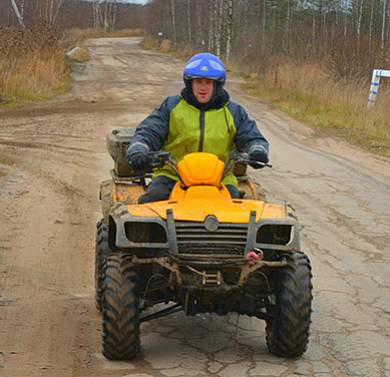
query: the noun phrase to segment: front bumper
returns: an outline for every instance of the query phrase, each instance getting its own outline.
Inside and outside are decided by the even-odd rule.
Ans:
[[[124,204],[118,203],[112,210],[110,214],[110,225],[111,229],[110,234],[111,240],[110,244],[115,246],[115,248],[123,251],[132,251],[146,249],[162,249],[168,254],[179,256],[193,256],[197,253],[187,253],[184,246],[194,241],[192,240],[180,239],[181,235],[179,232],[180,228],[178,223],[175,223],[173,211],[170,209],[167,210],[166,220],[156,217],[136,217],[131,215]],[[224,234],[227,234],[226,242],[222,245],[229,250],[229,245],[242,247],[233,255],[237,257],[243,257],[250,251],[256,248],[263,250],[271,250],[279,252],[290,252],[300,250],[299,229],[299,225],[295,217],[289,215],[284,218],[275,220],[271,219],[256,221],[256,212],[251,212],[248,220],[248,224],[240,224],[245,228],[243,232],[239,233],[238,239],[232,239],[228,228],[238,227],[238,224],[221,224],[224,228]],[[137,222],[157,224],[163,228],[166,233],[166,238],[165,242],[133,242],[126,236],[126,223],[137,223]],[[260,230],[269,227],[269,229],[276,229],[279,227],[288,227],[288,234],[280,243],[271,237],[273,241],[259,239],[258,235]],[[203,247],[201,243],[207,240],[208,244],[222,244],[223,235],[204,230],[203,238],[199,241],[200,249]],[[223,252],[214,253],[211,251],[203,254],[203,258],[208,258],[217,253],[219,257],[223,257]],[[193,224],[200,229],[203,227],[203,223],[195,223],[187,222],[189,225]],[[232,258],[232,252],[224,256],[227,258]]]

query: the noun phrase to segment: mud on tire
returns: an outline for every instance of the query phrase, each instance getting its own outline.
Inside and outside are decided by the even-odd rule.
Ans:
[[[95,255],[95,304],[97,309],[101,312],[101,303],[103,287],[103,272],[104,266],[106,259],[111,253],[111,251],[108,242],[108,231],[106,226],[102,219],[97,224],[96,236]]]
[[[137,290],[137,274],[129,258],[121,254],[117,254],[107,258],[104,273],[104,287],[102,305],[103,329],[102,348],[103,346],[103,355],[110,360],[129,360],[135,357],[139,351],[140,347],[139,306],[139,298]]]
[[[312,285],[311,281],[312,275],[310,261],[306,255],[302,253],[295,252],[289,255],[285,255],[289,264],[281,270],[279,274],[279,286],[276,298],[276,305],[268,311],[274,317],[267,321],[266,333],[267,335],[267,345],[270,352],[278,356],[285,357],[297,357],[301,355],[306,351],[309,335],[309,331],[311,319]]]

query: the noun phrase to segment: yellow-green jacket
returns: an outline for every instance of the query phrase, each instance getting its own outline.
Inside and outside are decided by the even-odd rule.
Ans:
[[[250,119],[242,106],[230,101],[226,91],[226,100],[219,103],[208,109],[199,108],[181,96],[169,97],[145,119],[137,127],[131,146],[141,143],[147,146],[150,151],[164,150],[169,152],[174,160],[178,162],[188,153],[203,151],[216,154],[222,161],[226,161],[230,152],[234,149],[241,151],[248,151],[259,144],[268,152],[268,143],[258,129],[254,120]],[[164,175],[176,180],[178,179],[174,172],[167,167],[155,172],[153,176]],[[231,173],[225,177],[223,183],[237,185],[237,181],[234,175]]]

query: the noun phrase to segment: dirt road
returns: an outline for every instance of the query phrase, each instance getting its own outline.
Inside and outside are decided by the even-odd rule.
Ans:
[[[112,163],[105,149],[105,134],[114,127],[133,127],[167,95],[176,94],[181,85],[181,63],[167,56],[143,51],[137,47],[138,38],[93,40],[89,42],[92,58],[88,64],[74,67],[74,84],[70,92],[50,102],[21,109],[0,111],[0,358],[0,375],[5,377],[120,376],[154,377],[207,376],[234,377],[244,376],[315,377],[335,376],[390,377],[390,161],[370,156],[329,139],[318,139],[310,130],[251,98],[240,95],[237,82],[232,78],[228,87],[234,99],[244,104],[271,142],[273,169],[254,172],[256,179],[268,192],[269,197],[290,202],[295,208],[303,226],[302,235],[304,248],[311,257],[314,270],[314,307],[311,339],[307,353],[299,360],[279,359],[267,353],[263,322],[245,317],[205,315],[190,319],[181,314],[145,324],[142,328],[142,355],[136,362],[124,363],[106,361],[100,354],[101,320],[94,307],[93,270],[95,225],[99,217],[98,183],[108,176]]]

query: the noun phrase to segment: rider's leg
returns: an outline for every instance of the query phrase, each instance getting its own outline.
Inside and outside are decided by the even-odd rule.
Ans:
[[[168,199],[171,192],[176,182],[176,181],[165,176],[158,176],[154,178],[143,195],[139,197],[138,203],[140,204],[157,201],[166,200]]]
[[[240,196],[239,191],[237,187],[233,185],[227,184],[226,187],[230,193],[231,197],[234,198],[240,198]]]

